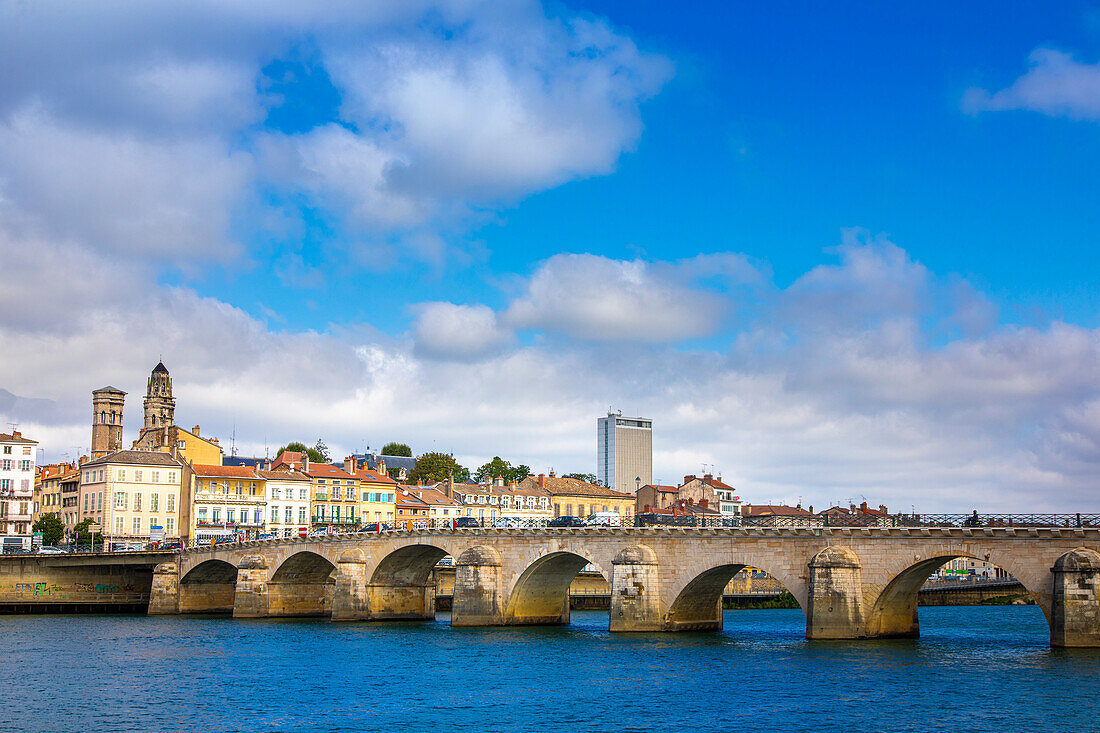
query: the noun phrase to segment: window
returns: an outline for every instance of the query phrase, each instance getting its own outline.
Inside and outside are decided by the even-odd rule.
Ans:
[[[98,481],[102,482],[104,479],[104,471],[105,470],[101,469],[98,472]]]
[[[279,509],[277,506],[272,506],[270,509],[270,517],[271,517],[270,521],[273,523],[278,523]]]
[[[236,482],[235,483],[235,493],[239,495],[242,493],[242,482],[238,481]]]
[[[123,483],[126,479],[126,473],[125,469],[118,469],[118,473],[117,480]]]
[[[200,522],[205,522],[207,518],[207,509],[204,507],[200,507],[198,510],[198,518]]]
[[[20,466],[22,471],[27,471],[31,470],[31,461],[27,460],[20,461]]]
[[[157,517],[151,517],[149,521],[150,532],[151,532],[153,526],[160,526]]]
[[[285,523],[289,524],[293,523],[293,508],[289,506],[285,508]],[[277,517],[273,517],[273,521],[277,521]]]
[[[281,492],[279,488],[276,487],[271,489],[271,499],[275,500],[279,500],[281,498],[280,495]]]
[[[262,509],[256,508],[253,513],[253,523],[257,525],[262,524]]]
[[[133,530],[133,535],[141,535],[141,521],[142,521],[140,517],[134,517],[132,522]]]
[[[3,453],[6,455],[10,455],[12,452],[12,446],[6,444],[3,448]]]
[[[251,481],[250,486],[250,495],[256,495],[256,483]]]
[[[235,523],[235,518],[236,514],[234,509],[228,509],[226,513],[227,518],[227,522],[231,524]]]
[[[168,471],[168,482],[171,483],[175,483],[176,479],[174,471],[170,471],[169,473]]]
[[[114,496],[114,508],[124,510],[127,508],[127,496],[126,492],[115,491]]]
[[[135,511],[141,511],[142,497],[141,493],[135,493],[134,496],[134,507],[133,507]]]
[[[305,524],[307,520],[307,509],[304,507],[300,507],[299,510],[299,520],[298,520],[300,524]]]
[[[299,499],[303,501],[308,500],[308,489],[302,487],[299,492]]]
[[[216,524],[221,523],[221,510],[215,507],[212,511],[212,521]]]
[[[0,479],[0,490],[12,490],[12,484],[10,479]]]
[[[153,483],[159,483],[159,479],[160,475],[159,471],[153,471],[152,474],[152,479],[151,479]]]
[[[8,459],[4,459],[0,465],[0,469],[7,471],[11,469],[13,464],[12,460]]]
[[[134,477],[135,482],[142,482],[143,478],[143,471],[139,470],[135,470],[134,475],[135,473],[135,479]]]
[[[165,530],[166,534],[171,535],[175,532],[175,522],[174,518],[166,518]]]
[[[175,512],[175,494],[167,494],[167,501],[166,510],[169,512]]]
[[[150,498],[149,507],[150,512],[157,512],[159,509],[159,494],[153,493]]]
[[[123,533],[124,529],[123,517],[115,517],[115,534],[120,535]]]
[[[84,498],[83,505],[83,511],[86,512],[88,511],[88,504],[89,494],[85,494],[83,498]]]

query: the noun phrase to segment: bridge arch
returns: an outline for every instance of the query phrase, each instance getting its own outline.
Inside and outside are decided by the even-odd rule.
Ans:
[[[325,616],[331,614],[335,580],[334,576],[335,566],[330,560],[315,552],[305,550],[289,555],[271,574],[266,584],[267,616]]]
[[[920,590],[933,572],[951,560],[958,558],[968,558],[992,563],[1010,573],[1036,601],[1050,624],[1050,584],[1049,563],[1040,574],[1030,567],[1022,567],[1010,557],[997,557],[990,553],[978,554],[966,548],[945,548],[928,557],[901,562],[902,569],[892,568],[887,572],[887,581],[876,595],[864,597],[871,601],[866,620],[866,634],[872,637],[919,637],[918,603]]]
[[[432,620],[435,616],[435,585],[430,575],[439,561],[450,554],[448,550],[433,544],[418,543],[401,546],[391,551],[381,559],[370,575],[367,591],[371,620]]]
[[[538,557],[528,564],[514,583],[509,594],[504,620],[506,625],[549,625],[570,623],[570,600],[569,589],[572,582],[581,570],[591,564],[610,582],[606,571],[585,557],[572,551],[556,551]]]
[[[179,583],[179,613],[207,613],[230,614],[234,609],[236,583],[239,569],[229,562],[218,559],[210,559],[197,564],[181,577]]]
[[[807,594],[805,577],[798,577],[793,568],[781,563],[777,564],[774,556],[769,557],[753,553],[742,555],[729,555],[717,558],[713,562],[699,561],[691,563],[675,575],[668,597],[672,598],[665,616],[665,629],[672,631],[690,631],[721,630],[723,626],[723,591],[738,573],[748,567],[759,568],[776,580],[795,597],[805,614]]]

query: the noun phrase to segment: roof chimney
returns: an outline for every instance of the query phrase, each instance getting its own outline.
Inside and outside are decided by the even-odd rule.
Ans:
[[[21,433],[19,430],[13,429],[12,433],[11,434],[14,439],[20,439],[21,437]]]
[[[868,502],[864,501],[860,503],[860,509],[862,513],[866,514],[868,508],[867,503]]]
[[[706,480],[713,480],[713,475],[708,473],[707,473],[702,477]]]
[[[308,456],[302,454],[302,472],[308,472],[310,468],[310,462]]]
[[[545,475],[541,473],[540,473],[537,480],[540,487],[544,487],[545,485]]]
[[[199,436],[200,436],[200,427],[199,425],[195,425],[192,431],[194,435]]]
[[[808,508],[808,510],[812,515],[813,511],[813,507],[811,504]]]
[[[549,477],[551,478],[555,478],[556,475],[554,470],[551,469],[549,472]]]
[[[686,484],[690,482],[696,478],[695,475],[686,475],[685,474],[683,483]]]
[[[354,457],[349,456],[344,458],[344,468],[345,472],[352,474],[356,474],[356,462]]]

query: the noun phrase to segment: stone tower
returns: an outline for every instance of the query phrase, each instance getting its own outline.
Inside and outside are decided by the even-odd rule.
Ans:
[[[144,421],[143,430],[167,427],[174,424],[174,411],[175,401],[172,395],[171,379],[168,371],[162,362],[153,369],[148,382],[146,396],[144,402]]]
[[[106,386],[92,392],[93,411],[92,428],[91,458],[95,459],[122,449],[122,430],[124,399],[126,393],[112,386]]]

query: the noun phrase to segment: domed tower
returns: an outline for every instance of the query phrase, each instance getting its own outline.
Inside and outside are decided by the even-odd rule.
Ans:
[[[172,395],[171,379],[168,371],[161,361],[152,371],[147,386],[147,391],[144,403],[144,423],[143,430],[167,427],[174,424],[174,411],[175,401]]]
[[[92,392],[93,411],[91,457],[95,459],[122,449],[122,423],[125,392],[112,386],[107,386]]]

